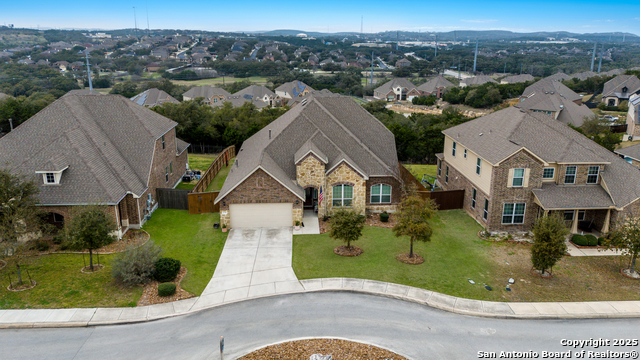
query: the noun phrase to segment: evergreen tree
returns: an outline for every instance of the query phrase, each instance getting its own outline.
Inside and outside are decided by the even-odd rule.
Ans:
[[[537,220],[532,229],[534,236],[534,242],[531,251],[531,258],[534,269],[541,271],[542,276],[555,265],[562,257],[565,253],[567,249],[565,241],[565,237],[569,234],[569,230],[566,226],[563,219],[558,216],[543,216]]]

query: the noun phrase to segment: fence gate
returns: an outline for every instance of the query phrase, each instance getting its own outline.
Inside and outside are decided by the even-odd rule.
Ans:
[[[219,191],[214,192],[188,193],[188,209],[190,214],[198,214],[218,212],[220,211],[220,204],[213,204],[218,195]]]
[[[170,209],[189,210],[189,206],[188,195],[191,190],[185,189],[158,188],[156,191],[157,196],[158,204],[160,208]]]

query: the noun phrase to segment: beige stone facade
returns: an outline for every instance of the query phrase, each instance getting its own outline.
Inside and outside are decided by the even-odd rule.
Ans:
[[[329,215],[335,210],[340,207],[333,207],[333,187],[339,185],[348,185],[353,186],[352,208],[364,215],[366,208],[366,182],[362,175],[357,172],[345,163],[342,163],[330,173],[327,176],[326,182],[327,186],[326,194],[324,204],[325,213]]]
[[[325,186],[324,179],[325,181],[325,164],[312,154],[309,154],[296,164],[296,178],[298,185],[304,188],[311,186],[318,189],[322,186]]]

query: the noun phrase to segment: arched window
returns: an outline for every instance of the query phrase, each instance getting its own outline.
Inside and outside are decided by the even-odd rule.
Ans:
[[[371,203],[391,203],[391,186],[386,184],[379,184],[371,186]]]

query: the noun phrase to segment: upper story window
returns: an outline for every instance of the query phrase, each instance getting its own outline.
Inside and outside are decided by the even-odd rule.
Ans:
[[[347,185],[337,185],[333,187],[333,198],[332,205],[335,206],[341,207],[343,206],[348,207],[352,205],[353,195],[353,186]]]
[[[573,184],[575,183],[576,173],[576,166],[568,166],[566,169],[564,184]]]
[[[524,183],[525,169],[523,168],[517,168],[519,169],[514,169],[513,173],[512,184],[513,187],[522,187]]]
[[[589,166],[589,168],[587,178],[587,184],[596,184],[598,183],[600,166]]]
[[[457,143],[455,142],[453,142],[452,149],[452,156],[456,157],[454,156],[456,156],[456,151]]]
[[[165,181],[168,182],[169,180],[169,168],[167,167],[165,167]]]
[[[446,166],[445,177],[445,183],[448,183],[449,175],[449,166]]]
[[[543,179],[552,179],[554,178],[555,168],[544,168],[543,171]]]
[[[438,163],[437,172],[438,176],[441,176],[442,165],[442,161],[439,159],[438,158]]]
[[[476,205],[477,191],[475,188],[472,188],[471,206],[471,208],[475,209]]]
[[[481,174],[481,160],[478,156],[477,160],[476,169],[476,174],[479,175]]]
[[[371,203],[391,203],[391,186],[386,184],[379,184],[371,186]]]
[[[55,182],[55,177],[54,173],[46,173],[45,176],[45,180],[47,184],[54,184]]]
[[[164,150],[166,146],[165,141],[165,137],[163,134],[161,138],[162,142],[162,149]]]
[[[464,149],[464,157],[466,160],[467,156],[467,149]]]

